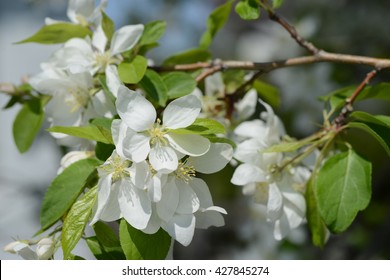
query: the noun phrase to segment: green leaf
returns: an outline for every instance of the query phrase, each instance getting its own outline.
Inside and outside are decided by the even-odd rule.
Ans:
[[[371,196],[371,163],[360,156],[351,149],[348,151],[334,155],[327,160],[319,172],[317,182],[315,189],[315,193],[318,200],[318,207],[325,223],[332,232],[339,233],[344,231],[348,228],[355,218],[358,212],[366,208],[370,202]]]
[[[212,143],[225,143],[230,145],[234,148],[236,148],[236,143],[233,141],[227,138],[222,137],[218,137],[212,134],[213,135],[207,134],[209,135],[201,135],[208,139]]]
[[[362,130],[368,133],[378,141],[382,146],[385,150],[388,156],[390,156],[390,137],[389,128],[383,126],[370,123],[356,122],[349,122],[348,124],[348,128],[354,128]]]
[[[111,132],[104,128],[96,126],[91,124],[91,125],[80,127],[69,127],[55,126],[48,129],[46,129],[50,132],[62,133],[65,134],[81,138],[95,141],[100,142],[107,144],[114,144],[114,143],[111,136]]]
[[[110,255],[107,254],[102,247],[102,246],[97,239],[96,236],[90,236],[92,237],[85,238],[88,248],[90,249],[92,253],[96,258],[98,260],[108,260],[110,259]]]
[[[210,15],[207,21],[207,28],[200,40],[199,46],[202,48],[207,49],[210,45],[211,44],[213,39],[219,30],[221,29],[228,19],[231,10],[232,2],[234,1],[227,1],[226,3],[216,8]]]
[[[164,34],[166,29],[166,25],[167,25],[165,21],[158,20],[156,21],[150,22],[146,24],[145,24],[143,33],[139,43],[140,46],[148,45],[156,43],[163,35]]]
[[[315,193],[315,189],[317,177],[316,174],[313,173],[306,186],[305,196],[307,207],[307,211],[306,216],[308,221],[308,225],[311,233],[312,239],[313,244],[321,248],[325,245],[327,237],[327,229],[322,219],[318,208],[318,204],[317,199]]]
[[[158,73],[152,70],[148,69],[145,74],[145,75],[139,84],[141,87],[146,93],[146,95],[150,97],[161,106],[164,108],[168,99],[168,91],[166,86],[164,82]]]
[[[370,99],[378,99],[383,100],[390,101],[390,83],[381,83],[379,84],[365,87],[359,94],[356,99],[356,101],[360,101]],[[345,88],[339,89],[327,95],[320,98],[320,100],[324,101],[328,101],[332,110],[337,110],[341,108],[345,103],[346,99],[351,96],[356,89],[357,86],[350,86]]]
[[[91,35],[91,31],[86,27],[78,24],[66,23],[56,23],[52,24],[43,26],[40,30],[30,37],[19,42],[17,44],[33,42],[43,44],[56,44],[63,43],[67,41],[72,38],[83,38],[89,35]]]
[[[41,127],[44,118],[43,105],[41,100],[37,98],[34,98],[24,104],[21,109],[18,113],[13,124],[13,135],[15,143],[20,153],[28,151]]]
[[[85,187],[96,175],[95,171],[96,167],[102,164],[102,162],[96,159],[88,158],[76,162],[71,165],[56,177],[50,185],[44,197],[41,210],[41,217],[40,215],[41,225],[43,230],[47,229],[62,217],[66,213]]]
[[[281,100],[279,89],[270,84],[264,82],[259,80],[256,80],[253,84],[254,90],[255,88],[259,96],[262,100],[270,105],[274,108],[278,108],[280,106]]]
[[[99,142],[97,142],[95,148],[95,153],[96,157],[100,160],[105,161],[110,157],[112,153],[115,148],[115,145],[111,144],[106,144]]]
[[[349,117],[354,120],[357,121],[366,123],[370,123],[378,125],[388,127],[390,130],[390,117],[381,115],[375,116],[365,112],[359,111],[355,111],[351,113]]]
[[[132,84],[136,84],[144,77],[147,67],[147,61],[145,57],[137,55],[131,62],[123,62],[119,64],[118,69],[118,73],[121,80],[125,83]]]
[[[284,0],[272,0],[273,4],[273,8],[275,9],[278,8],[283,4]]]
[[[189,75],[189,74],[182,72],[172,72],[164,76],[163,75],[163,80],[168,90],[168,97],[171,99],[178,98],[186,95],[191,93],[196,87],[197,83],[194,78]]]
[[[64,257],[65,260],[69,258],[71,252],[77,244],[81,237],[84,232],[85,227],[90,217],[94,205],[97,197],[97,185],[85,193],[82,198],[75,202],[67,215],[63,225],[62,232],[62,240],[61,240]]]
[[[199,48],[194,48],[171,56],[166,59],[163,63],[163,65],[168,65],[185,64],[189,64],[193,63],[206,61],[211,59],[211,53],[207,50]]]
[[[170,131],[179,134],[198,134],[202,135],[217,134],[223,134],[225,133],[225,129],[223,125],[217,121],[212,119],[202,118],[197,118],[193,124],[185,128],[174,129]]]
[[[171,242],[171,238],[164,230],[160,228],[160,230],[154,234],[147,234],[141,231],[134,228],[126,222],[123,218],[120,223],[120,242],[123,250],[128,260],[158,260],[165,259],[169,250]]]
[[[102,28],[107,38],[108,42],[110,42],[115,31],[115,25],[111,18],[103,11],[101,11],[102,17]]]
[[[260,15],[260,11],[259,6],[256,0],[242,0],[236,4],[235,9],[236,12],[242,19],[247,20],[253,20],[258,19]]]
[[[97,222],[93,227],[96,234],[96,237],[103,250],[109,259],[116,260],[122,259],[122,260],[126,259],[126,258],[122,249],[121,246],[119,238],[112,228],[106,224],[102,222]]]

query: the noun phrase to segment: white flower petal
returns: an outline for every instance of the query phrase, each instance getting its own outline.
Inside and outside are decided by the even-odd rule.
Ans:
[[[177,156],[175,152],[171,147],[167,146],[162,146],[158,144],[155,145],[155,146],[151,148],[149,155],[149,159],[150,163],[155,170],[158,171],[165,173],[169,173],[177,169],[178,165],[178,161]]]
[[[231,180],[231,184],[232,183],[236,185],[244,185],[255,182],[261,182],[266,181],[264,172],[262,170],[255,166],[250,164],[246,164],[244,163],[237,167],[235,171]]]
[[[116,113],[116,111],[114,103],[109,99],[107,97],[103,90],[100,90],[93,96],[92,101],[92,105],[93,109],[99,116],[103,116],[107,118],[113,118]]]
[[[238,136],[250,138],[264,138],[266,135],[267,130],[266,129],[266,124],[262,121],[257,119],[250,121],[246,121],[242,123],[238,126],[235,128],[234,133],[238,135]]]
[[[162,227],[163,227],[165,231],[167,231],[169,235],[180,243],[185,246],[188,246],[191,242],[194,234],[195,226],[195,219],[194,215],[190,214],[186,215],[175,215],[167,224],[163,224]]]
[[[246,140],[238,144],[234,153],[234,158],[242,162],[251,164],[256,165],[261,161],[262,157],[261,153],[259,152],[265,148],[265,146],[256,138],[252,138],[247,140]]]
[[[130,25],[124,26],[116,31],[113,36],[111,43],[110,52],[113,56],[129,50],[133,48],[140,38],[143,32],[144,28],[145,27],[141,24],[136,24],[138,25]]]
[[[100,53],[104,53],[108,41],[106,36],[101,25],[100,23],[94,32],[92,39],[92,44]]]
[[[183,134],[167,133],[164,137],[168,140],[170,145],[177,151],[186,155],[195,156],[199,156],[203,155],[209,151],[210,147],[210,141],[206,138],[202,136],[193,134]]]
[[[167,222],[168,221],[172,218],[176,210],[179,203],[179,192],[175,184],[173,179],[167,181],[167,183],[163,186],[161,199],[156,205],[156,209],[159,217],[163,220]]]
[[[121,212],[123,216],[129,224],[138,229],[142,229],[146,228],[150,218],[152,210],[151,207],[151,203],[148,196],[146,192],[134,186],[129,178],[125,178],[122,183],[121,186],[118,199]]]
[[[195,213],[196,221],[196,228],[206,229],[212,226],[220,227],[225,225],[224,218],[222,214],[220,214],[224,211],[226,215],[226,211],[222,208],[215,206],[211,207]]]
[[[180,98],[176,99],[170,103],[169,103],[163,113],[163,124],[168,128],[172,129],[183,128],[188,126],[192,124],[198,116],[200,112],[201,108],[201,104],[198,98],[192,95],[187,95]]]
[[[189,182],[190,187],[195,191],[196,195],[198,198],[200,203],[200,207],[204,209],[209,208],[207,207],[213,206],[213,203],[211,195],[208,187],[206,183],[206,182],[199,178],[194,177]]]
[[[122,180],[118,180],[111,185],[111,191],[103,210],[100,215],[100,220],[108,222],[114,221],[120,219],[122,216],[119,203],[118,200],[119,192],[122,182],[123,184]]]
[[[210,76],[205,79],[205,92],[206,96],[221,96],[223,93],[224,95],[225,87],[223,80],[222,75],[222,74],[219,72],[216,73]]]
[[[267,218],[271,221],[275,221],[279,219],[281,217],[283,208],[283,198],[281,193],[279,189],[275,183],[273,183],[269,185],[268,193],[267,214]]]
[[[250,89],[238,103],[235,103],[235,109],[238,116],[237,117],[238,120],[245,120],[252,116],[255,113],[257,101],[257,93],[255,89]]]
[[[125,157],[123,153],[123,143],[125,136],[126,138],[128,128],[126,124],[121,120],[119,119],[114,119],[111,126],[111,131],[113,140],[116,147],[116,151],[122,158]]]
[[[69,0],[68,8],[67,11],[67,15],[70,20],[75,23],[78,23],[78,16],[80,16],[89,17],[93,12],[95,8],[95,0],[85,0],[81,1],[77,0]]]
[[[280,218],[279,220],[275,221],[274,228],[274,238],[277,240],[281,240],[287,236],[290,232],[291,229],[289,223],[285,214],[283,214]]]
[[[156,113],[155,109],[152,104],[148,101],[140,94],[136,92],[130,90],[124,86],[120,86],[118,90],[118,97],[116,103],[117,110],[119,115],[126,125],[135,131],[138,132],[144,131],[151,128],[154,123],[156,119]]]
[[[178,206],[176,210],[176,213],[183,214],[190,214],[194,213],[199,209],[200,203],[199,199],[193,189],[185,182],[179,179],[176,179],[176,185],[179,191],[179,202]]]
[[[160,228],[161,224],[161,220],[158,215],[157,212],[156,208],[154,204],[152,204],[152,213],[147,226],[146,228],[142,230],[145,233],[149,234],[153,234],[157,232]]]
[[[98,168],[100,178],[98,184],[97,206],[95,213],[90,223],[90,225],[92,225],[98,221],[108,201],[110,195],[111,187],[111,182],[112,178],[111,174],[107,175],[102,172],[102,169]]]
[[[209,174],[217,172],[224,168],[228,162],[232,159],[233,149],[231,145],[224,143],[211,143],[209,151],[205,154],[201,156],[197,157],[190,157],[188,161],[189,165],[194,166],[195,170],[202,173]]]
[[[119,76],[117,67],[113,65],[108,65],[110,66],[107,66],[105,71],[106,77],[106,81],[108,89],[110,90],[113,95],[113,96],[117,97],[118,95],[118,90],[121,85],[123,85],[123,84],[120,79]]]
[[[36,253],[29,245],[22,242],[19,242],[14,248],[15,252],[24,259],[27,260],[37,260],[38,258],[38,257]]]
[[[53,239],[51,238],[43,238],[38,242],[36,250],[36,253],[39,260],[47,260],[52,257],[55,249],[55,243]]]
[[[123,140],[122,146],[123,148],[123,152],[125,156],[126,157],[137,163],[145,160],[150,151],[150,143],[149,145],[150,138],[147,136],[141,133],[137,133],[131,130],[131,129],[127,129],[127,134]]]

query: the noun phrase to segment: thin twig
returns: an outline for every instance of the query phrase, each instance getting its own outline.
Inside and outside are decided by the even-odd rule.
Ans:
[[[201,62],[190,64],[182,64],[162,66],[149,66],[149,68],[158,72],[175,71],[196,71],[194,70],[213,68],[219,70],[238,69],[253,71],[263,71],[267,73],[277,69],[298,66],[324,62],[340,63],[347,64],[364,65],[379,69],[386,69],[390,68],[390,59],[377,58],[371,57],[336,53],[332,53],[321,50],[318,54],[314,55],[297,57],[281,60],[266,62],[238,61],[225,61]]]
[[[339,115],[335,118],[334,123],[337,127],[341,127],[345,122],[345,121],[350,113],[352,112],[353,108],[352,106],[357,97],[376,75],[380,70],[381,69],[375,69],[367,73],[367,74],[365,78],[359,85],[355,90],[352,95],[345,100],[345,103]]]
[[[261,1],[262,5],[267,11],[270,19],[276,22],[282,26],[291,36],[300,46],[304,48],[309,52],[314,55],[318,54],[321,51],[314,44],[305,39],[299,34],[294,26],[290,24],[280,16],[270,7],[263,1]]]

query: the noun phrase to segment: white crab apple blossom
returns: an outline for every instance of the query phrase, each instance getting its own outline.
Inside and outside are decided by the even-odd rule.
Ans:
[[[167,173],[171,172],[177,169],[178,165],[178,153],[191,156],[200,156],[206,153],[210,147],[210,141],[206,138],[200,135],[175,133],[175,129],[184,128],[189,126],[195,121],[199,114],[201,105],[199,101],[195,96],[189,95],[174,100],[165,108],[162,118],[162,123],[157,117],[156,111],[152,104],[139,93],[132,91],[122,85],[118,91],[118,97],[116,103],[117,111],[122,120],[114,120],[112,127],[112,131],[113,137],[118,153],[130,159],[135,162],[140,162],[144,160],[148,157],[150,163],[154,170]]]
[[[34,89],[39,92],[51,96],[50,100],[45,108],[45,112],[48,119],[52,126],[81,126],[86,124],[91,118],[100,117],[105,117],[112,118],[115,112],[115,108],[113,103],[105,94],[102,90],[94,88],[93,78],[90,73],[83,68],[76,67],[71,69],[66,70],[50,68],[45,70],[38,74],[30,78],[29,82]],[[68,135],[57,133],[51,133],[62,145],[71,146],[78,144],[80,141]]]
[[[98,6],[95,5],[97,1],[93,0],[69,0],[67,11],[67,15],[71,22],[76,24],[80,24],[84,26],[88,26],[91,24],[96,24],[100,21],[101,15],[101,10],[105,8],[107,4],[107,0],[101,0]],[[61,22],[50,18],[45,18],[45,22],[47,25]]]
[[[75,65],[81,66],[89,70],[93,75],[99,72],[106,73],[106,77],[112,76],[113,69],[108,67],[110,65],[118,65],[122,60],[121,53],[131,50],[139,40],[145,27],[141,24],[123,26],[114,33],[110,43],[101,26],[100,23],[94,32],[91,40],[89,37],[84,38],[73,38],[66,42],[63,47],[56,51],[51,57],[47,63],[43,63],[42,66],[44,69],[49,68],[60,68],[65,69]]]
[[[224,226],[224,220],[222,214],[226,214],[226,210],[213,204],[212,198],[207,184],[201,179],[195,177],[197,171],[204,173],[213,173],[222,169],[232,159],[233,149],[229,144],[221,143],[212,143],[210,149],[205,155],[198,157],[189,157],[184,160],[180,160],[178,167],[175,171],[169,174],[163,174],[159,173],[155,175],[159,180],[162,195],[160,200],[154,203],[152,216],[147,227],[144,231],[147,233],[155,233],[161,227],[174,239],[186,247],[191,243],[194,234],[195,228],[207,229],[211,226]]]
[[[135,228],[142,230],[147,226],[152,212],[151,201],[147,192],[147,187],[151,182],[151,175],[149,167],[145,161],[137,163],[134,163],[127,159],[119,156],[114,149],[112,154],[102,166],[98,167],[99,180],[98,185],[98,195],[95,213],[91,221],[91,225],[95,223],[99,220],[107,221],[108,222],[117,220],[123,217],[127,222]]]
[[[244,140],[238,144],[234,156],[238,160],[242,162],[236,169],[231,180],[234,185],[244,186],[243,190],[244,194],[253,196],[255,201],[266,206],[266,216],[268,221],[274,223],[274,235],[275,239],[280,240],[286,236],[291,230],[297,227],[305,221],[306,206],[304,197],[303,196],[304,186],[310,175],[309,169],[303,166],[287,167],[281,168],[288,159],[283,153],[275,152],[264,152],[264,150],[275,144],[279,143],[284,130],[279,119],[268,104],[260,101],[266,107],[266,112],[262,114],[264,120],[256,120],[243,123],[236,128],[235,133]]]
[[[54,239],[50,237],[46,237],[39,240],[36,244],[35,251],[30,245],[31,241],[15,241],[10,243],[3,248],[3,250],[10,253],[17,254],[24,259],[29,260],[47,260],[53,257],[54,252],[56,247]]]
[[[202,104],[201,117],[213,118],[225,125],[227,128],[231,125],[235,125],[249,118],[254,114],[256,107],[257,94],[256,90],[252,89],[247,92],[242,99],[234,104],[234,111],[231,120],[226,119],[226,105],[224,99],[226,93],[227,95],[221,72],[218,72],[205,78],[205,88],[204,95],[197,87],[192,94],[193,94],[199,98]]]

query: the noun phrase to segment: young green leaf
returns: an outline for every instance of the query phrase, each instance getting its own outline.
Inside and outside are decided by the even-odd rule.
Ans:
[[[260,11],[259,6],[256,0],[242,0],[236,4],[235,9],[236,12],[242,19],[247,20],[253,20],[258,19],[260,15]]]
[[[48,228],[62,217],[66,213],[88,183],[88,182],[94,178],[96,167],[102,164],[102,162],[96,159],[88,158],[76,162],[71,165],[56,177],[50,185],[44,197],[42,205],[40,218],[41,222],[41,226],[43,230]]]
[[[138,55],[130,62],[123,62],[119,64],[118,69],[118,73],[120,78],[124,83],[133,84],[137,84],[144,76],[147,69],[147,61],[145,57]]]
[[[163,63],[163,65],[187,64],[205,61],[211,59],[211,53],[207,50],[200,48],[194,48],[171,56],[166,59]]]
[[[28,151],[41,127],[44,117],[43,105],[41,100],[37,98],[34,98],[24,104],[19,112],[16,117],[13,126],[13,134],[15,143],[20,153]]]
[[[105,252],[102,246],[97,239],[96,236],[86,237],[85,240],[86,242],[88,247],[97,260],[110,260],[111,258],[111,256]]]
[[[256,80],[253,84],[254,90],[255,88],[260,98],[274,108],[278,108],[279,107],[281,102],[281,98],[280,93],[278,89],[272,85],[259,80]]]
[[[313,173],[312,177],[309,180],[306,186],[305,196],[307,207],[307,211],[306,216],[308,221],[308,225],[311,233],[312,239],[313,244],[321,248],[325,245],[328,233],[328,231],[323,220],[322,219],[318,208],[318,204],[314,189],[316,185],[317,176]]]
[[[62,232],[62,240],[61,240],[64,257],[65,261],[70,256],[71,252],[77,244],[81,237],[84,232],[85,227],[90,217],[94,205],[97,197],[97,186],[95,186],[82,196],[82,198],[75,202],[71,208],[64,221]]]
[[[223,134],[225,133],[225,129],[223,125],[217,121],[212,119],[202,118],[197,118],[193,124],[185,128],[176,129],[172,130],[174,133],[181,134],[198,134],[202,135],[217,134]]]
[[[119,238],[112,228],[106,224],[102,222],[97,222],[93,227],[96,234],[96,237],[103,250],[109,257],[109,259],[117,260],[122,259],[122,260],[126,259],[126,258],[122,249],[121,246]]]
[[[354,128],[362,130],[368,133],[378,141],[385,150],[388,156],[390,156],[390,137],[389,128],[371,123],[355,122],[349,122],[348,124],[348,128]]]
[[[188,74],[184,72],[172,72],[164,76],[163,75],[163,80],[168,90],[168,95],[169,99],[172,99],[181,97],[191,93],[196,87],[197,83],[194,78],[193,78]]]
[[[111,18],[103,11],[101,11],[102,17],[102,28],[106,36],[108,41],[111,41],[113,35],[115,31],[115,25]]]
[[[359,111],[355,111],[351,113],[349,117],[354,120],[357,121],[366,123],[370,123],[390,128],[390,117],[381,115],[375,116],[365,112]]]
[[[229,0],[224,4],[216,8],[210,15],[207,21],[207,28],[200,40],[199,46],[202,48],[207,49],[210,45],[211,44],[213,39],[217,33],[224,25],[228,19],[231,10],[232,2],[233,1]]]
[[[107,144],[99,142],[97,142],[95,148],[95,153],[96,157],[100,160],[105,161],[110,157],[112,153],[115,148],[115,145],[111,144]]]
[[[114,144],[114,143],[111,136],[111,132],[108,130],[104,128],[96,126],[91,124],[91,125],[80,127],[67,127],[55,126],[48,129],[46,129],[50,132],[62,133],[65,134],[81,138],[95,141],[100,142],[107,144]]]
[[[170,246],[171,240],[170,236],[162,229],[154,234],[147,234],[141,231],[134,228],[126,222],[123,218],[120,223],[120,242],[127,259],[130,260],[156,260],[165,259],[169,250]]]
[[[152,70],[148,69],[145,74],[145,75],[139,84],[141,87],[146,93],[146,95],[150,97],[161,106],[163,107],[165,106],[168,99],[168,91],[166,86],[164,82],[158,73]]]
[[[337,154],[329,158],[319,172],[315,188],[315,192],[318,202],[318,207],[325,223],[332,232],[339,233],[344,231],[348,228],[355,218],[358,212],[365,209],[368,205],[371,198],[371,163],[357,154],[351,148],[348,151]]]
[[[78,24],[68,23],[57,23],[43,26],[40,30],[30,37],[19,42],[17,44],[33,42],[43,44],[58,44],[63,43],[67,41],[72,38],[83,38],[89,35],[91,35],[91,31],[86,27]]]
[[[145,24],[143,33],[139,43],[140,46],[148,45],[156,43],[163,35],[164,34],[166,29],[166,25],[167,25],[165,21],[158,20],[156,21],[150,22],[146,24]]]

